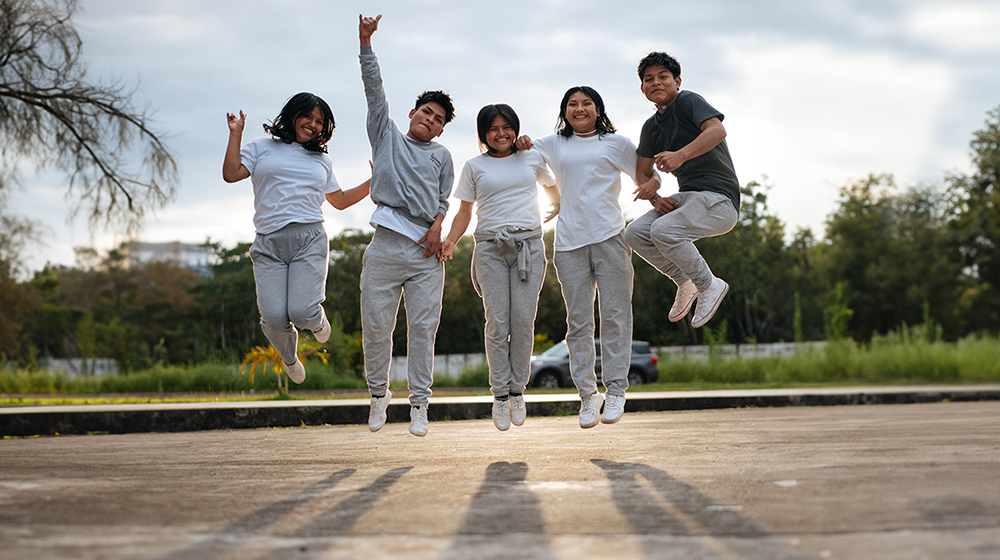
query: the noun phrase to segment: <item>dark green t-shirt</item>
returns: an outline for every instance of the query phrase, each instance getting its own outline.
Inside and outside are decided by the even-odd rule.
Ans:
[[[724,115],[707,103],[706,99],[695,93],[683,89],[671,106],[663,114],[657,113],[644,122],[636,154],[650,159],[662,151],[678,151],[696,138],[701,132],[700,126],[705,121],[714,117],[724,120]],[[678,179],[679,191],[707,191],[723,194],[730,198],[738,211],[740,207],[740,196],[739,185],[725,139],[707,153],[687,161],[671,173]]]

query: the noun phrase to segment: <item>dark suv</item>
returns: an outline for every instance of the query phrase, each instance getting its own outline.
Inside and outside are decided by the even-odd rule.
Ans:
[[[540,355],[532,356],[530,377],[529,384],[534,387],[547,388],[570,387],[574,385],[570,374],[568,349],[565,341],[561,341]],[[656,382],[659,377],[657,361],[657,355],[653,353],[648,342],[640,341],[632,341],[631,363],[628,374],[629,385],[633,386]],[[599,340],[595,341],[596,357],[595,369],[598,381],[601,381],[601,345]]]

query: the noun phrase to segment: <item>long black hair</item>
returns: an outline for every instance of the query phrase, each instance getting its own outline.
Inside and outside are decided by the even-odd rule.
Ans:
[[[597,111],[596,132],[600,135],[615,133],[616,129],[606,113],[603,100],[597,91],[591,87],[587,86],[576,86],[569,89],[565,94],[561,102],[559,117],[555,128],[555,132],[565,137],[570,137],[575,133],[565,115],[569,99],[575,93],[580,92],[587,96],[594,102]]]
[[[327,153],[327,143],[331,138],[335,128],[335,121],[332,111],[327,103],[321,98],[311,93],[303,92],[293,96],[287,101],[279,114],[271,124],[264,123],[263,128],[269,134],[287,144],[296,142],[296,134],[294,128],[295,121],[298,117],[309,114],[318,106],[324,116],[323,126],[317,137],[301,145],[308,151]]]
[[[514,131],[515,140],[519,136],[520,128],[519,118],[514,110],[507,104],[499,103],[501,104],[492,104],[484,106],[477,115],[477,127],[479,140],[481,147],[485,147],[487,152],[491,154],[496,151],[487,144],[486,135],[492,125],[493,120],[498,116],[504,118]],[[517,149],[515,145],[511,145],[511,153],[516,153]]]

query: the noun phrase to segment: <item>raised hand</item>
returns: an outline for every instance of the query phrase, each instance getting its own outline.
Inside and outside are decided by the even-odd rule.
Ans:
[[[377,31],[379,21],[381,20],[382,16],[381,14],[373,18],[371,17],[365,17],[359,13],[359,36],[362,45],[370,45],[371,36]]]
[[[245,127],[246,115],[241,111],[239,111],[239,117],[231,113],[227,113],[228,126],[231,132],[240,133],[241,135]]]

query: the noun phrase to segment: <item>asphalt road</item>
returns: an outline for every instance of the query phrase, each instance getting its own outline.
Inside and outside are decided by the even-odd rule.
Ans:
[[[742,409],[628,413],[619,424],[580,430],[575,416],[529,418],[526,424],[501,434],[486,420],[432,422],[426,439],[408,435],[405,423],[390,424],[374,435],[363,425],[9,439],[0,441],[0,556],[4,559],[285,559],[354,558],[459,559],[838,559],[1000,559],[1000,401],[989,402]]]

